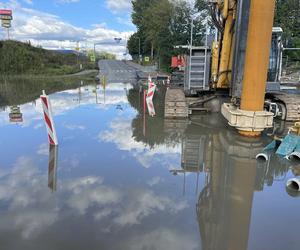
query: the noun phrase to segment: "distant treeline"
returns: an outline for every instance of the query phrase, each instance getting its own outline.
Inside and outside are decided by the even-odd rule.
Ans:
[[[95,63],[90,63],[88,57],[80,54],[76,55],[75,53],[67,54],[55,51],[51,51],[31,46],[29,43],[24,43],[16,41],[9,40],[7,41],[0,41],[0,75],[10,75],[35,74],[58,75],[71,74],[80,71],[79,65],[82,64],[84,68],[91,68],[95,67]]]
[[[87,67],[89,63],[87,57],[73,54],[64,54],[59,52],[51,51],[40,48],[33,47],[28,43],[24,43],[10,40],[8,41],[0,41],[0,75],[25,74],[52,74],[61,75],[74,73],[79,71],[79,64],[83,64]]]

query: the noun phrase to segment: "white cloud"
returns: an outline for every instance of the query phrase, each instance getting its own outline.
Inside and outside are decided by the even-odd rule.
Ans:
[[[131,9],[132,3],[131,5],[131,0],[106,0],[106,5],[108,9],[114,13],[127,12],[129,12]]]
[[[33,4],[33,0],[22,0],[26,3],[29,4]]]
[[[133,26],[130,30],[121,32],[107,28],[104,24],[96,25],[98,24],[92,25],[92,28],[88,29],[81,28],[64,21],[60,17],[47,13],[24,7],[16,0],[11,0],[8,4],[0,3],[0,8],[9,8],[13,9],[14,17],[11,30],[11,38],[22,41],[31,41],[31,44],[35,46],[41,46],[48,49],[55,49],[59,48],[70,49],[74,49],[79,41],[81,49],[84,45],[88,49],[93,49],[93,42],[100,42],[111,43],[111,46],[104,45],[102,46],[97,46],[97,49],[112,52],[120,56],[124,53],[125,41],[133,32]],[[114,39],[116,37],[121,37],[124,42],[120,44],[115,44]],[[0,38],[4,38],[4,34],[0,33]],[[69,1],[63,0],[63,2],[71,2]]]
[[[58,3],[64,4],[75,3],[81,1],[79,0],[57,0]]]

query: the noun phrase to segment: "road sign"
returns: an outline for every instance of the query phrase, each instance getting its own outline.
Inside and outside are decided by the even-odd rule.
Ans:
[[[94,55],[91,55],[90,57],[90,61],[93,62],[97,61],[96,60]]]
[[[2,24],[1,26],[4,28],[11,28],[11,24]]]
[[[2,9],[0,9],[0,15],[7,15],[12,16],[12,10]]]
[[[11,20],[1,20],[2,25],[11,25]]]
[[[10,28],[11,26],[11,20],[1,20],[1,23],[2,27],[6,28]]]
[[[145,57],[144,60],[145,62],[149,62],[150,60],[150,58],[149,57]]]
[[[14,18],[10,15],[0,15],[0,19],[3,20],[11,20]]]

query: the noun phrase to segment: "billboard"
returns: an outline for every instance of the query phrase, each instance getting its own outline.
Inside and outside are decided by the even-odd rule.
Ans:
[[[12,20],[13,19],[12,16],[8,15],[0,15],[0,19],[3,20]]]
[[[0,9],[0,14],[1,26],[5,28],[10,28],[11,26],[11,20],[13,19],[12,16],[12,10],[2,9]]]
[[[0,15],[5,15],[12,16],[12,10],[0,9]]]
[[[5,28],[10,28],[11,26],[11,20],[7,20],[3,19],[1,21],[1,26]]]
[[[11,23],[11,21],[9,20],[1,20],[2,25],[10,25]]]

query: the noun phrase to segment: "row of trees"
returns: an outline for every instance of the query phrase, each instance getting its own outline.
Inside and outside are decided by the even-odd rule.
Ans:
[[[275,24],[273,25],[283,28],[284,33],[283,36],[284,46],[287,47],[300,48],[300,0],[276,0],[276,7]],[[288,55],[292,62],[300,62],[300,51],[289,51]]]
[[[137,32],[131,36],[128,42],[128,49],[130,54],[135,58],[139,55],[139,41],[140,43],[141,55],[148,55],[159,63],[160,68],[167,70],[170,63],[170,58],[173,54],[177,54],[181,52],[173,50],[175,45],[185,45],[189,42],[191,33],[191,22],[193,17],[195,27],[194,32],[194,43],[199,46],[204,33],[203,16],[201,15],[194,15],[199,11],[196,7],[189,4],[185,1],[153,0],[133,0],[132,3],[133,6],[132,21],[137,27]]]
[[[146,55],[157,61],[162,69],[167,70],[170,64],[170,57],[182,52],[174,49],[174,45],[186,45],[190,41],[191,23],[193,17],[195,27],[194,32],[194,43],[200,46],[205,30],[205,24],[208,19],[209,13],[207,10],[207,4],[205,0],[199,0],[195,1],[195,5],[191,5],[184,0],[132,0],[133,11],[132,16],[132,21],[138,31],[132,35],[128,42],[128,50],[135,60],[139,54],[139,48],[142,55]],[[283,28],[284,32],[284,41],[286,46],[291,47],[300,47],[300,0],[276,0],[276,9],[275,26],[279,26]],[[295,60],[300,58],[300,52],[290,52],[290,54]]]

